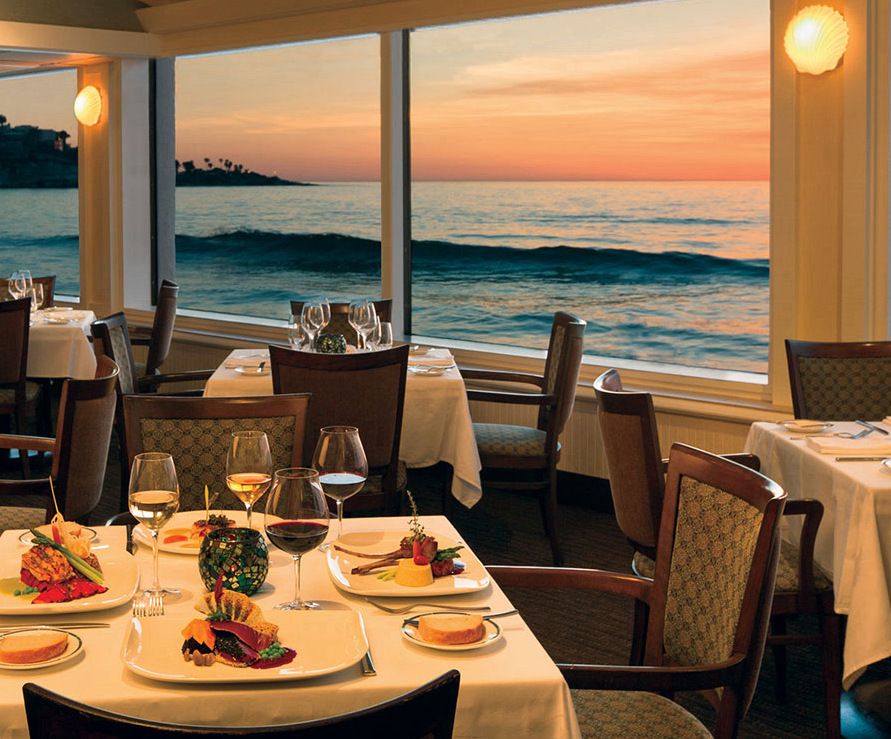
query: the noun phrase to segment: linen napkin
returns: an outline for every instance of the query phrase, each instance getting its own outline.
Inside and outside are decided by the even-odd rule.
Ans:
[[[255,366],[264,361],[269,361],[269,353],[264,351],[248,350],[235,350],[226,360],[224,364],[225,368],[232,368],[246,366]]]
[[[448,349],[435,348],[422,355],[410,355],[408,361],[409,366],[436,366],[449,367],[455,364],[454,358]]]
[[[806,444],[822,454],[857,455],[891,455],[891,442],[882,437],[874,436],[857,439],[851,439],[840,437],[816,437],[812,436],[805,440]]]

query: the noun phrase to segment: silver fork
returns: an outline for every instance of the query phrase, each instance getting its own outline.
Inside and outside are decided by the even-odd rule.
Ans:
[[[164,611],[163,599],[160,594],[156,593],[145,593],[133,600],[132,606],[133,616],[138,617],[143,617],[164,616]]]
[[[388,613],[395,614],[401,614],[418,607],[426,607],[435,608],[439,610],[466,611],[489,611],[492,609],[487,606],[472,607],[468,606],[453,606],[429,603],[416,603],[401,607],[397,607],[385,606],[365,597],[366,602]]]

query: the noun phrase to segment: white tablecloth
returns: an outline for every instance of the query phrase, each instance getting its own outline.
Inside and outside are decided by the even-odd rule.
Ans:
[[[321,678],[261,684],[182,684],[155,682],[136,675],[125,668],[119,654],[131,615],[127,606],[65,618],[57,615],[40,621],[109,620],[112,628],[77,631],[85,644],[84,655],[57,666],[33,671],[0,671],[0,739],[24,739],[28,737],[20,685],[30,680],[71,698],[122,713],[156,720],[200,724],[251,725],[285,723],[349,712],[405,693],[454,667],[462,673],[454,737],[484,739],[577,739],[580,735],[568,687],[553,663],[519,615],[499,620],[506,636],[499,643],[477,651],[439,652],[410,644],[400,635],[402,616],[385,614],[358,597],[339,593],[327,574],[323,553],[317,550],[305,555],[302,568],[303,595],[347,604],[362,615],[378,676],[364,677],[359,665]],[[193,609],[194,596],[204,592],[197,570],[197,557],[161,553],[161,582],[190,591],[192,596],[167,607],[165,617],[186,623],[198,615]],[[253,597],[269,620],[277,619],[272,606],[293,594],[293,567],[291,557],[272,549],[268,583]],[[488,604],[497,612],[512,606],[495,584],[481,592],[442,600],[470,605]],[[7,531],[0,538],[0,561],[9,572],[17,573],[22,546],[16,541],[20,532]],[[406,528],[403,517],[386,519],[346,519],[346,531]],[[459,535],[443,516],[422,517],[426,530],[459,539]],[[100,528],[100,544],[123,547],[123,528]],[[151,551],[140,547],[138,555],[143,587],[151,581]],[[0,616],[0,625],[8,625],[16,619]]]
[[[56,311],[49,309],[32,315],[32,323],[29,333],[27,376],[35,378],[61,378],[90,379],[94,377],[96,366],[96,361],[93,350],[88,338],[91,323],[97,319],[92,311],[84,310]]]
[[[815,561],[833,576],[836,612],[848,615],[844,652],[843,678],[845,689],[849,688],[869,664],[891,656],[891,474],[877,461],[836,461],[835,455],[821,454],[808,446],[800,434],[788,431],[772,423],[756,423],[751,427],[744,449],[761,459],[761,471],[781,485],[792,498],[804,497],[815,498],[823,504],[825,511],[816,540]],[[786,531],[789,538],[797,543],[799,531],[795,516],[784,519],[790,523]],[[832,431],[861,431],[862,427],[852,423],[836,423]],[[876,437],[875,433],[862,440],[867,443]]]
[[[481,498],[480,463],[463,379],[457,369],[453,368],[440,375],[407,374],[400,452],[400,458],[411,468],[427,467],[441,461],[449,463],[453,468],[452,495],[467,507],[473,506]],[[234,350],[208,381],[203,394],[208,397],[273,394],[271,375],[246,375],[224,365],[234,360],[257,363],[268,360],[268,353],[255,350]]]

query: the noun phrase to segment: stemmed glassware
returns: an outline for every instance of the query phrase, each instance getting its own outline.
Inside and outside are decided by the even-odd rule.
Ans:
[[[324,311],[322,307],[319,303],[312,303],[306,302],[302,308],[301,321],[302,326],[308,337],[308,343],[311,350],[315,349],[315,343],[319,332],[324,324]]]
[[[379,335],[379,339],[377,344],[377,348],[382,349],[390,349],[393,345],[393,339],[392,324],[389,322],[380,322]]]
[[[128,499],[129,510],[136,519],[151,532],[153,553],[153,585],[143,593],[162,596],[179,595],[179,591],[161,587],[159,580],[159,531],[179,509],[179,488],[173,460],[170,454],[158,452],[136,454],[131,469]]]
[[[31,281],[30,272],[25,270],[19,270],[12,273],[9,279],[8,286],[9,293],[16,299],[20,299],[29,294],[29,289]]]
[[[245,504],[247,516],[247,528],[251,528],[252,505],[263,496],[272,482],[272,461],[266,432],[252,430],[233,432],[226,460],[226,486]]]
[[[275,471],[275,479],[265,509],[264,526],[267,537],[278,548],[292,555],[295,565],[295,595],[292,601],[279,604],[274,608],[285,610],[303,610],[320,608],[319,603],[302,601],[300,589],[301,556],[319,546],[327,536],[329,525],[329,511],[316,470],[305,468],[289,468]]]
[[[44,285],[39,282],[32,283],[30,293],[32,304],[32,310],[37,311],[41,309],[45,300],[44,293]]]
[[[306,332],[302,325],[300,317],[294,314],[290,314],[288,319],[287,330],[289,344],[292,349],[298,350],[302,349],[306,346],[308,339]]]
[[[373,302],[366,298],[352,301],[349,306],[348,320],[350,324],[356,331],[362,349],[367,349],[368,345],[367,336],[374,328],[376,316],[376,311]]]
[[[321,429],[313,457],[313,468],[318,471],[320,484],[326,495],[336,502],[338,522],[338,539],[342,537],[343,502],[361,490],[368,476],[368,465],[366,456],[356,427],[348,426],[329,426]]]

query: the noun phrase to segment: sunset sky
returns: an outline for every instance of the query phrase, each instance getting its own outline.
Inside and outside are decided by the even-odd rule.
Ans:
[[[416,31],[411,41],[412,165],[416,180],[768,179],[769,142],[769,0],[673,0]],[[177,155],[180,160],[229,159],[254,170],[309,181],[358,181],[379,179],[379,38],[367,37],[177,60]],[[61,93],[33,100],[24,87],[26,81],[0,81],[0,110],[16,125],[53,100],[63,101]],[[58,126],[52,115],[44,111],[39,125]]]

